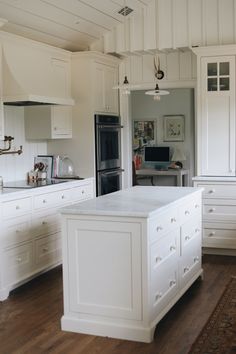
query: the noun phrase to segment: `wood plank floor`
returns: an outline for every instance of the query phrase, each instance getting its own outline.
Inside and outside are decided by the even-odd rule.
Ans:
[[[236,257],[203,255],[204,281],[198,280],[162,320],[157,326],[153,343],[149,344],[121,340],[66,332],[60,330],[60,319],[63,313],[61,268],[59,267],[37,278],[12,292],[8,300],[0,303],[0,354],[36,354],[41,353],[74,354],[186,354],[213,310],[224,289],[231,275],[236,275]]]

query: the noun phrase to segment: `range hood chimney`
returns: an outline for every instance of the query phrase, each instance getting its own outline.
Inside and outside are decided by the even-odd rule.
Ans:
[[[3,91],[3,101],[4,105],[18,106],[49,105],[74,105],[74,100],[70,97],[68,97],[65,82],[66,71],[65,66],[68,62],[56,58],[52,58],[39,51],[37,51],[36,57],[34,50],[11,44],[3,45],[2,54]],[[68,85],[71,83],[68,79]]]

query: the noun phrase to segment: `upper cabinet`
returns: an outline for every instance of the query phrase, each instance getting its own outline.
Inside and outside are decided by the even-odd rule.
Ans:
[[[0,44],[0,140],[4,140],[4,111],[2,97],[2,48]]]
[[[25,133],[26,139],[36,139],[40,140],[49,139],[65,139],[72,138],[72,107],[68,106],[30,106],[25,108]]]
[[[215,47],[196,48],[195,52],[198,56],[198,75],[197,130],[198,162],[197,167],[197,174],[203,176],[236,176],[236,170],[235,162],[236,156],[236,143],[235,120],[235,68],[236,46],[221,46]],[[230,55],[223,55],[228,53]]]
[[[94,62],[94,69],[95,73],[94,78],[94,107],[95,111],[99,112],[112,113],[118,113],[118,90],[113,89],[114,86],[117,85],[118,77],[118,73],[117,66],[113,66],[98,62]]]

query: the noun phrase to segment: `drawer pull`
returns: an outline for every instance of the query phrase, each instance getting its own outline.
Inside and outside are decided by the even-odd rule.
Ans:
[[[61,197],[63,199],[65,199],[64,193]]]
[[[176,281],[175,280],[171,280],[169,284],[170,288],[171,287],[175,285],[176,285]]]
[[[157,233],[158,232],[160,231],[163,230],[163,227],[159,226],[156,228]]]
[[[176,219],[175,218],[171,218],[171,223],[177,222],[176,221]]]
[[[21,257],[17,257],[16,260],[18,263],[22,262],[22,258]]]
[[[188,240],[190,240],[190,236],[186,236],[185,238],[186,242]]]
[[[189,271],[189,267],[185,267],[184,269],[184,273],[187,273]]]
[[[195,204],[195,209],[199,208],[201,206],[199,204]]]
[[[16,207],[16,210],[19,210],[20,208],[20,206],[18,204]]]
[[[215,211],[215,208],[210,208],[212,209],[208,209],[210,210],[207,212],[212,213]]]
[[[81,193],[84,194],[85,192],[83,189]]]
[[[170,245],[170,251],[172,251],[176,250],[176,247],[172,245],[171,247]]]
[[[157,301],[162,297],[162,293],[158,293],[157,295],[156,293],[155,300]]]
[[[189,210],[185,210],[185,215],[189,215],[190,214]]]
[[[159,256],[155,258],[156,263],[158,263],[163,259]]]
[[[198,256],[194,258],[194,263],[198,262],[199,261],[199,257]]]
[[[18,229],[16,229],[15,232],[17,234],[19,234],[21,231]]]
[[[44,247],[42,250],[44,251],[42,252],[47,252],[49,250],[48,247]]]
[[[210,194],[211,194],[215,192],[215,189],[212,189],[207,192]]]
[[[199,230],[201,229],[197,228],[195,229],[195,233],[197,233],[201,231]]]
[[[208,236],[211,237],[215,235],[215,231],[213,231],[209,233]]]
[[[47,202],[44,198],[43,201],[44,204]]]
[[[47,222],[46,221],[42,221],[42,225],[47,225]]]

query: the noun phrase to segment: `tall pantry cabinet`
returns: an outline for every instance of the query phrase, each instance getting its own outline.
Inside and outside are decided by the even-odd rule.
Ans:
[[[212,252],[217,253],[232,253],[232,249],[236,249],[236,131],[235,102],[236,98],[235,89],[235,71],[236,49],[235,45],[193,48],[193,50],[197,57],[198,82],[197,91],[197,175],[194,179],[194,186],[204,187],[203,200],[203,246]]]
[[[49,142],[48,147],[50,153],[56,153],[61,155],[68,154],[73,161],[76,173],[83,177],[95,177],[95,143],[94,120],[94,115],[97,113],[117,115],[119,113],[118,96],[118,90],[111,89],[118,84],[118,67],[120,60],[113,56],[92,51],[88,52],[82,52],[72,53],[72,65],[71,69],[72,75],[72,96],[75,101],[72,114],[72,137],[71,141]]]

